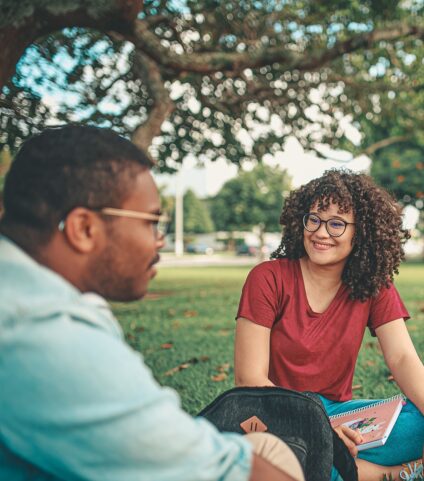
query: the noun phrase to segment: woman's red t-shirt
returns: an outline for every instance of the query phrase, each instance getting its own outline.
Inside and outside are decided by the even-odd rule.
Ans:
[[[378,295],[363,302],[349,299],[349,287],[342,285],[328,308],[322,313],[314,313],[308,304],[299,260],[278,259],[259,264],[250,272],[244,285],[237,315],[271,329],[269,379],[277,385],[295,390],[316,392],[332,400],[345,401],[352,398],[352,381],[357,358],[366,327],[374,334],[374,330],[385,323],[401,318],[408,319],[409,315],[394,285],[390,284],[389,288],[382,288]]]

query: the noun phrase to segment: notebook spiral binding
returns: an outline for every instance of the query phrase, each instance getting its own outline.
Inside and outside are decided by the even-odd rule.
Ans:
[[[370,408],[373,408],[380,405],[396,400],[401,400],[405,401],[405,397],[401,394],[397,394],[389,398],[381,400],[371,404],[349,411],[348,411],[334,415],[329,416],[330,420],[336,419],[359,412],[361,412]]]

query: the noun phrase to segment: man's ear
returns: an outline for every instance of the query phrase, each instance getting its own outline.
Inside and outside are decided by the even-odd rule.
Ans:
[[[103,230],[100,220],[95,212],[82,207],[77,207],[70,212],[67,216],[64,224],[63,233],[68,242],[72,248],[80,253],[85,254],[92,252],[98,243]]]

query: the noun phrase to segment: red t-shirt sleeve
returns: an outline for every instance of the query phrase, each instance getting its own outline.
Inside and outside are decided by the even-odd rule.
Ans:
[[[405,321],[410,318],[409,314],[397,290],[391,282],[388,288],[383,287],[380,291],[376,298],[371,301],[370,316],[368,322],[368,326],[372,335],[375,336],[375,329],[387,323],[403,317]]]
[[[280,268],[279,263],[275,261],[266,261],[254,267],[250,272],[244,284],[236,318],[242,317],[268,328],[272,328],[279,312],[279,307],[282,295],[281,277],[279,283],[277,280],[277,275]]]

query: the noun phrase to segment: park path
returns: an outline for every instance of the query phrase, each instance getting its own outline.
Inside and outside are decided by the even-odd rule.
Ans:
[[[161,259],[158,265],[158,268],[178,267],[187,267],[220,266],[252,266],[257,264],[258,260],[256,257],[242,256],[233,256],[216,254],[210,255],[185,255],[181,257],[177,257],[173,254],[167,253],[160,253]]]

